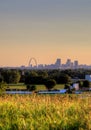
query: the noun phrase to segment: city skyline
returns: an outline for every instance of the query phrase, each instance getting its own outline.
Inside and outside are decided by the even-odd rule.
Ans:
[[[41,64],[43,63],[39,64],[38,64],[36,59],[33,57],[29,60],[29,62],[28,66],[21,66],[22,69],[26,68],[31,69],[78,69],[82,68],[87,69],[91,69],[91,65],[83,64],[79,64],[79,61],[77,60],[71,61],[73,60],[69,58],[67,59],[66,59],[65,63],[63,63],[61,58],[57,58],[54,63],[48,64]]]
[[[5,1],[0,1],[0,66],[19,66],[23,65],[27,66],[28,62],[31,57],[35,57],[37,60],[39,64],[49,64],[54,63],[54,62],[57,57],[61,57],[61,58],[64,64],[67,58],[68,60],[68,57],[73,60],[77,59],[80,63],[81,64],[85,64],[90,65],[91,63],[90,59],[91,55],[91,50],[90,52],[91,44],[91,1],[89,0],[52,0],[14,0],[16,1],[8,0],[3,0]]]
[[[78,60],[77,59],[72,61],[73,60],[69,58],[65,60],[67,61],[63,62],[61,58],[54,59],[56,60],[52,63],[48,64],[38,63],[36,59],[37,58],[31,57],[27,65],[24,65],[24,64],[20,66],[0,66],[0,68],[13,69],[22,69],[20,70],[27,69],[31,70],[34,69],[41,69],[39,70],[44,69],[58,69],[62,70],[63,68],[63,70],[68,69],[91,69],[91,65],[84,64],[80,64]]]

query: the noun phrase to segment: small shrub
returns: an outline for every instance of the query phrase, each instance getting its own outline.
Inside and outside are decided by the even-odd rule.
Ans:
[[[27,89],[28,91],[32,91],[36,90],[36,86],[34,85],[27,85]]]

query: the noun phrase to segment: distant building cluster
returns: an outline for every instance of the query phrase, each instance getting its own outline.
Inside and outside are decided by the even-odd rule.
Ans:
[[[4,68],[15,69],[22,69],[20,70],[27,69],[31,69],[29,70],[37,69],[41,69],[39,70],[46,69],[59,69],[63,70],[68,69],[82,69],[80,68],[87,69],[91,69],[91,65],[81,64],[78,63],[78,60],[76,60],[72,62],[71,59],[67,59],[66,61],[67,62],[63,64],[60,58],[57,58],[54,64],[37,64],[37,62],[35,58],[31,58],[29,62],[28,66],[21,65],[23,66],[19,67],[6,67]],[[33,61],[34,64],[33,65],[31,61]]]
[[[39,64],[34,66],[33,67],[31,63],[28,67],[30,69],[64,69],[62,70],[67,69],[79,69],[80,68],[91,69],[91,66],[86,65],[85,63],[85,65],[81,64],[78,63],[78,60],[76,60],[73,62],[72,63],[71,59],[67,59],[66,63],[64,64],[62,64],[62,62],[60,58],[57,58],[55,63],[53,64],[47,64],[43,65],[45,64]]]

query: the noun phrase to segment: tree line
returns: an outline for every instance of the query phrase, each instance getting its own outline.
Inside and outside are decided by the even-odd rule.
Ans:
[[[74,70],[69,70],[71,69],[65,70],[27,70],[11,69],[6,69],[2,68],[4,69],[0,69],[0,83],[3,82],[9,84],[13,83],[16,84],[21,82],[27,85],[28,89],[30,85],[43,84],[47,86],[47,87],[50,86],[51,86],[52,89],[52,86],[56,84],[67,84],[71,83],[72,80],[70,80],[76,78],[80,79],[84,79],[86,74],[91,74],[91,70],[80,69]],[[53,85],[51,85],[52,83]]]
[[[59,84],[61,83],[62,84],[69,82],[71,79],[71,77],[67,74],[62,72],[62,74],[60,71],[56,70],[51,71],[49,70],[18,70],[14,69],[16,70],[12,69],[1,69],[0,72],[0,82],[3,81],[8,84],[14,83],[18,83],[21,82],[27,84],[25,83],[38,84],[44,84],[45,81],[50,79],[54,79],[58,85]]]

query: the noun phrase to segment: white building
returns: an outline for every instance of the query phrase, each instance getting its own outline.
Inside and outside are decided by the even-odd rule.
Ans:
[[[79,84],[78,83],[74,83],[73,86],[74,89],[75,87],[75,90],[79,90]]]

